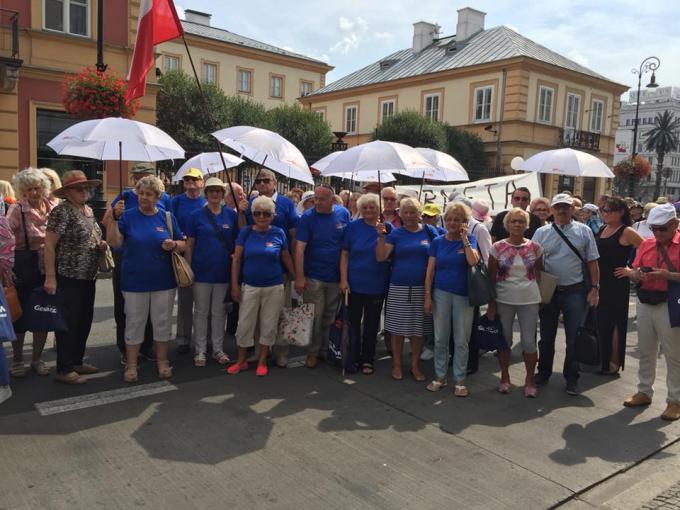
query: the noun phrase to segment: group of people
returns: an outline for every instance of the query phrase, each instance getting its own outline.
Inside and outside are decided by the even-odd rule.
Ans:
[[[501,322],[505,345],[496,351],[500,369],[499,393],[508,394],[513,388],[509,373],[515,318],[526,372],[522,394],[533,399],[552,376],[557,329],[562,317],[567,342],[562,373],[567,394],[579,395],[579,364],[576,357],[576,334],[590,308],[597,315],[603,376],[615,376],[624,368],[630,282],[637,282],[640,362],[638,392],[624,401],[626,407],[651,403],[659,343],[667,362],[668,405],[662,417],[671,420],[680,418],[680,329],[671,326],[674,310],[666,299],[680,276],[680,237],[674,205],[641,206],[610,195],[585,206],[569,192],[532,200],[528,188],[516,188],[511,196],[511,207],[490,219],[488,204],[454,193],[444,209],[371,182],[362,192],[336,191],[323,183],[312,191],[279,193],[275,174],[266,168],[258,172],[251,195],[235,182],[226,183],[192,168],[182,177],[184,192],[170,199],[151,165],[138,165],[131,170],[134,187],[115,197],[100,226],[86,203],[91,189],[100,183],[75,170],[64,174],[61,183],[44,170],[26,169],[14,177],[19,198],[6,215],[8,231],[2,239],[0,266],[4,286],[15,285],[20,302],[26,305],[36,287],[60,296],[67,329],[56,332],[58,382],[81,385],[97,368],[83,360],[92,317],[97,270],[112,249],[115,321],[125,383],[137,382],[140,357],[154,360],[159,378],[172,377],[168,344],[173,337],[171,322],[177,293],[177,352],[192,353],[195,367],[218,362],[232,376],[255,366],[256,376],[267,376],[271,357],[279,367],[287,366],[289,345],[278,342],[278,319],[283,307],[290,306],[293,292],[314,307],[313,331],[304,365],[313,370],[326,351],[330,327],[342,299],[347,301],[352,335],[359,345],[354,360],[363,374],[374,374],[377,342],[381,329],[392,357],[391,378],[404,379],[402,359],[406,338],[410,345],[408,372],[415,381],[427,381],[421,362],[433,360],[434,377],[425,388],[436,393],[451,383],[455,396],[468,397],[467,376],[476,370],[479,351],[475,343],[475,327],[482,313]],[[10,374],[19,377],[28,371],[23,359],[23,337],[26,330],[34,333],[31,369],[42,376],[50,372],[40,357],[48,333],[18,319]],[[486,265],[495,296],[484,310],[469,304],[468,272],[480,263]],[[193,269],[193,285],[178,287],[173,265],[180,254]],[[540,274],[550,274],[558,281],[550,301],[541,303]],[[232,361],[225,352],[225,329],[234,328],[238,357]],[[35,265],[31,278],[20,275],[29,264]],[[643,214],[633,225],[632,208]]]

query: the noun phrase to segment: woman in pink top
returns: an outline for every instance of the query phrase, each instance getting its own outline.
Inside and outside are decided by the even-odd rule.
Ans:
[[[14,178],[14,184],[20,198],[17,203],[11,206],[7,215],[8,222],[16,241],[14,273],[16,277],[16,288],[22,308],[27,308],[31,290],[44,284],[44,242],[48,216],[54,205],[48,200],[51,184],[47,176],[40,170],[29,168],[18,173]],[[23,360],[23,349],[25,333],[31,330],[30,325],[25,324],[23,315],[14,324],[17,340],[12,343],[13,351],[13,362],[9,373],[16,377],[25,376],[27,369]],[[33,331],[33,349],[30,367],[36,373],[43,376],[49,374],[49,370],[41,358],[47,335],[45,331]]]

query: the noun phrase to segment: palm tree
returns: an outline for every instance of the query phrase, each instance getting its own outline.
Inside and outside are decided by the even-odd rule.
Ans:
[[[680,129],[680,118],[676,118],[673,113],[667,110],[662,113],[657,113],[654,122],[654,126],[646,135],[646,150],[656,152],[657,156],[657,164],[656,179],[653,198],[659,197],[664,164],[664,158],[667,153],[675,151],[680,143],[678,132]]]

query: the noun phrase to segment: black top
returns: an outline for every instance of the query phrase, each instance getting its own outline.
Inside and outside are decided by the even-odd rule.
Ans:
[[[495,217],[490,233],[495,242],[505,239],[509,237],[509,232],[504,228],[503,221],[508,211],[503,211]],[[533,236],[536,230],[542,226],[541,221],[536,215],[529,213],[530,218],[529,227],[524,233],[524,237],[531,239]]]

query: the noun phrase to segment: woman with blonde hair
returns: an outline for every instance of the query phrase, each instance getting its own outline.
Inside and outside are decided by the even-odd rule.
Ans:
[[[51,186],[50,193],[48,198],[53,204],[55,207],[60,201],[60,199],[54,195],[54,191],[62,187],[62,183],[60,178],[57,172],[50,168],[44,167],[39,169],[48,177]]]
[[[386,223],[377,223],[378,240],[376,246],[376,258],[378,262],[384,262],[392,255],[392,271],[386,306],[385,331],[390,333],[393,363],[391,376],[396,380],[402,380],[402,352],[405,337],[409,337],[411,345],[411,373],[416,381],[424,381],[425,377],[420,368],[420,355],[423,343],[423,336],[431,333],[433,328],[431,316],[426,316],[424,312],[425,292],[425,276],[428,260],[429,245],[438,234],[432,226],[421,224],[420,203],[414,198],[406,198],[401,201],[400,215],[403,226],[389,231]]]

